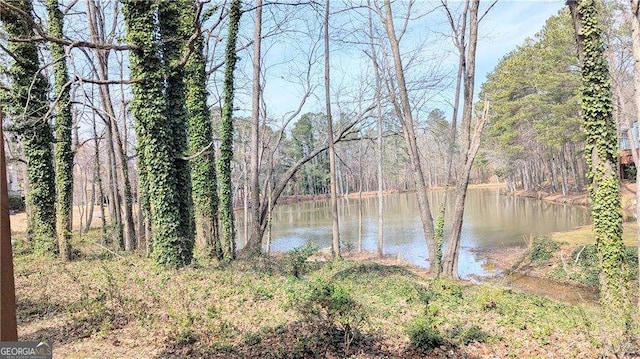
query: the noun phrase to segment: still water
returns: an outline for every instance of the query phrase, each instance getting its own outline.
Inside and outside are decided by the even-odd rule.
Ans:
[[[484,276],[482,251],[509,247],[526,245],[526,236],[548,234],[552,232],[567,230],[590,223],[590,216],[587,208],[545,202],[538,200],[501,195],[498,188],[469,189],[467,196],[459,264],[459,275],[464,278],[477,275]],[[309,241],[322,248],[331,246],[332,226],[329,200],[278,205],[273,211],[272,251],[286,251],[305,244]],[[424,267],[429,263],[415,193],[385,194],[384,201],[384,253],[396,255],[409,263]],[[340,198],[339,203],[341,241],[356,249],[358,241],[358,210],[359,200],[355,198]],[[377,226],[378,200],[376,196],[363,198],[363,250],[377,251]],[[444,199],[444,191],[431,191],[430,202],[433,214]],[[447,213],[451,213],[454,199],[451,192],[447,202]],[[239,225],[238,239],[243,238],[242,229]],[[445,223],[451,222],[445,217]]]

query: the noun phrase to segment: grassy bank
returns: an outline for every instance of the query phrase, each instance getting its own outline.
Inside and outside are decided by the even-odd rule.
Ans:
[[[632,339],[638,331],[635,325],[624,327],[613,315],[606,315],[596,305],[569,305],[495,286],[433,280],[398,266],[388,266],[370,262],[349,262],[310,263],[301,261],[310,251],[301,250],[294,254],[250,262],[238,261],[227,265],[205,261],[181,270],[157,270],[146,257],[113,255],[92,244],[94,239],[87,238],[76,244],[80,249],[80,257],[69,263],[19,252],[15,259],[20,340],[53,340],[55,357],[66,358],[164,358],[200,357],[223,358],[304,358],[459,357],[541,357],[586,358],[633,352],[637,349]]]

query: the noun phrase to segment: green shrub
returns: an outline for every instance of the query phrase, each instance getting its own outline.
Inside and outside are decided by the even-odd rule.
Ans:
[[[25,211],[25,199],[21,196],[9,196],[8,200],[9,204],[9,209],[10,211],[21,212]]]
[[[300,312],[304,316],[312,320],[319,320],[332,327],[337,331],[342,338],[347,348],[356,337],[359,332],[358,327],[364,319],[363,311],[361,307],[351,296],[348,290],[324,278],[317,278],[309,283],[306,288],[298,293],[294,293],[291,299],[298,302],[295,306]]]
[[[477,325],[472,325],[472,326],[465,328],[458,332],[455,338],[463,345],[467,345],[473,342],[484,343],[489,339],[490,335]]]
[[[426,351],[430,351],[444,344],[445,343],[444,339],[433,323],[431,319],[423,316],[417,318],[408,324],[406,331],[409,337],[411,345],[419,349]]]
[[[298,278],[305,273],[307,268],[306,264],[309,257],[318,252],[318,247],[311,242],[307,242],[306,244],[302,246],[296,247],[286,254],[286,261],[290,274],[297,278]]]
[[[569,277],[571,280],[584,285],[595,287],[599,286],[600,263],[596,247],[595,245],[579,246],[572,252],[571,257],[573,266],[573,270]],[[627,280],[634,281],[637,279],[638,271],[638,258],[637,247],[630,247],[625,247],[624,254],[624,262],[627,269]]]
[[[534,262],[538,262],[550,259],[556,251],[560,248],[560,244],[547,237],[534,237],[531,247],[530,260]]]
[[[307,291],[303,295],[302,301],[299,307],[304,314],[323,318],[328,321],[332,322],[336,321],[340,322],[349,321],[347,317],[354,316],[359,307],[345,288],[338,286],[322,277],[309,283]]]
[[[575,268],[569,276],[569,279],[578,283],[589,286],[595,287],[599,287],[599,280],[600,266],[597,251],[595,245],[590,245],[576,248],[572,253],[571,258]]]

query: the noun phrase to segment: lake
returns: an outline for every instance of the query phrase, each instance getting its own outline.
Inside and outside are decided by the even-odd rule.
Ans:
[[[463,278],[487,275],[483,269],[482,251],[526,245],[526,236],[546,235],[552,232],[568,230],[591,223],[588,208],[545,202],[539,200],[502,195],[498,188],[474,188],[468,190],[463,228],[459,264],[459,275]],[[332,225],[329,199],[278,205],[273,211],[272,251],[286,251],[310,242],[320,247],[331,247]],[[405,261],[424,268],[429,263],[415,193],[402,193],[384,195],[384,253],[396,255]],[[359,200],[355,198],[339,198],[339,220],[342,243],[356,250],[358,241],[358,210]],[[363,249],[374,253],[377,248],[377,226],[378,198],[374,196],[363,198]],[[435,217],[439,205],[444,199],[444,191],[433,190],[429,194],[432,213]],[[451,213],[454,199],[452,191],[447,202],[447,213]],[[238,240],[244,238],[241,218],[238,218]],[[445,227],[451,221],[445,216]]]

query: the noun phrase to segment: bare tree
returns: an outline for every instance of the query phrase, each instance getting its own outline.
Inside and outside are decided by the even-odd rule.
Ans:
[[[474,137],[474,141],[471,140],[471,125],[473,106],[473,100],[475,80],[475,62],[479,19],[478,15],[480,0],[472,0],[469,10],[469,43],[467,48],[459,45],[459,50],[467,50],[459,55],[466,57],[460,62],[463,76],[464,94],[461,135],[460,141],[461,155],[459,162],[462,167],[456,185],[454,210],[451,229],[446,251],[444,255],[442,272],[445,277],[458,278],[457,270],[465,202],[471,169],[479,147],[479,139],[488,115],[488,106],[486,102],[484,111],[476,123]]]
[[[336,166],[333,127],[333,123],[331,109],[330,80],[329,26],[330,1],[326,0],[324,16],[324,72],[325,100],[327,124],[327,137],[330,167],[330,186],[331,196],[332,218],[332,256],[335,258],[340,258],[340,237],[337,195],[336,180]]]
[[[377,124],[377,154],[378,158],[377,165],[377,189],[378,211],[377,248],[377,254],[382,258],[384,251],[384,200],[383,159],[383,117],[382,94],[382,83],[380,71],[380,66],[378,62],[378,52],[374,40],[374,31],[371,6],[371,0],[367,1],[369,9],[368,14],[368,22],[370,46],[371,53],[369,55],[372,61],[374,73],[375,85],[375,96]]]
[[[253,64],[253,85],[252,96],[251,127],[251,178],[250,182],[251,202],[251,233],[252,243],[260,243],[261,241],[257,240],[260,236],[260,224],[259,220],[260,214],[260,185],[259,181],[260,163],[260,153],[259,149],[260,137],[260,115],[261,89],[261,63],[262,19],[262,0],[256,0],[256,10],[254,22],[254,35]],[[247,220],[245,215],[245,221]]]
[[[395,86],[391,81],[387,81],[387,87],[393,89],[390,93],[391,100],[397,115],[401,121],[403,133],[408,150],[414,182],[416,186],[418,203],[423,230],[430,258],[429,265],[429,270],[434,273],[440,265],[434,259],[437,248],[434,238],[434,232],[433,219],[429,205],[429,200],[427,196],[427,184],[421,162],[416,138],[415,123],[408,94],[402,58],[400,52],[400,41],[396,33],[390,0],[384,0],[384,10],[378,8],[377,10],[380,17],[385,26],[386,31],[393,58],[395,80],[397,83],[397,92],[399,96],[399,101],[392,94],[396,94]],[[412,11],[410,6],[408,12]]]

